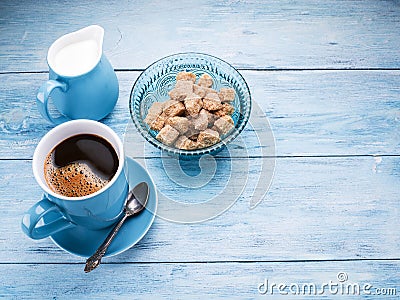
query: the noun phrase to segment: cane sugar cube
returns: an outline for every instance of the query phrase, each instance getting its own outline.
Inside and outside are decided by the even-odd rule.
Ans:
[[[199,79],[198,81],[198,85],[201,86],[209,88],[211,88],[213,84],[213,81],[211,76],[207,74],[203,74]]]
[[[222,108],[214,112],[214,115],[218,117],[221,117],[227,115],[232,115],[234,111],[235,110],[233,106],[228,103],[222,103]]]
[[[186,150],[192,150],[197,148],[197,143],[194,141],[183,135],[182,136],[178,136],[180,137],[176,140],[175,145],[176,148]]]
[[[165,122],[165,116],[162,114],[161,114],[154,119],[150,121],[149,119],[147,122],[146,122],[152,130],[160,131],[164,126]],[[145,120],[146,121],[147,117]]]
[[[154,102],[150,108],[149,109],[146,117],[143,121],[148,124],[151,129],[156,130],[160,130],[164,125],[165,118],[162,114],[164,105],[164,103],[160,102]]]
[[[175,129],[171,126],[170,125],[166,125],[160,130],[156,137],[159,141],[167,145],[172,145],[178,137],[179,135],[179,131]]]
[[[194,124],[192,119],[190,120],[189,121],[189,125],[188,130],[185,134],[185,136],[192,140],[197,140],[197,135],[199,134],[199,130],[195,129]]]
[[[202,107],[203,103],[200,96],[197,95],[193,93],[185,98],[184,103],[188,115],[193,116],[197,116],[200,111]]]
[[[201,131],[207,129],[208,125],[208,116],[205,110],[203,108],[197,117],[192,119],[193,127],[194,125],[195,130]]]
[[[220,140],[219,134],[218,132],[211,129],[207,129],[205,130],[200,132],[198,136],[197,141],[200,147],[202,147],[202,148],[211,146],[219,142]]]
[[[178,101],[182,101],[189,95],[193,93],[193,85],[194,85],[192,81],[184,80],[179,80],[178,82],[177,80],[175,87],[168,93],[171,99],[174,100]]]
[[[157,116],[161,114],[163,110],[164,106],[164,102],[154,102],[149,109],[147,115],[157,115]]]
[[[213,92],[211,93],[207,93],[203,100],[203,108],[207,109],[205,110],[213,111],[218,110],[222,108],[222,105],[217,93]]]
[[[179,81],[190,81],[194,83],[196,82],[196,75],[190,72],[188,72],[182,71],[184,72],[179,72],[176,76],[176,80]]]
[[[146,117],[144,120],[147,124],[148,124],[153,121],[160,115],[162,114],[164,106],[164,103],[160,102],[154,102],[148,110]]]
[[[169,125],[178,130],[180,134],[183,134],[187,132],[189,127],[189,120],[185,117],[173,116],[175,117],[168,118],[165,122],[166,125]]]
[[[202,98],[209,92],[214,91],[213,89],[204,87],[202,86],[200,86],[196,84],[194,84],[193,87],[193,92],[198,95]]]
[[[174,100],[170,100],[166,102],[165,103],[163,113],[167,117],[171,117],[181,115],[185,112],[185,108],[184,104],[179,101]]]
[[[203,113],[207,115],[208,122],[208,126],[206,127],[210,128],[212,127],[216,118],[214,114],[205,109],[202,109],[200,113]]]
[[[235,90],[232,88],[221,88],[219,92],[219,96],[222,102],[232,102],[235,98]]]
[[[230,132],[234,127],[234,122],[230,115],[226,115],[221,117],[214,122],[214,125],[218,130],[221,135],[224,135]]]

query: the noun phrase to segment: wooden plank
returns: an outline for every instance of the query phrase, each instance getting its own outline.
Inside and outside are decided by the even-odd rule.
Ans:
[[[397,1],[319,1],[311,0],[294,2],[290,0],[280,1],[214,1],[208,0],[186,1],[116,1],[111,5],[106,1],[69,1],[64,3],[43,1],[24,1],[16,4],[12,1],[2,1],[0,12],[1,41],[0,46],[0,72],[37,71],[47,70],[46,60],[47,50],[53,41],[65,34],[94,23],[103,26],[106,32],[104,47],[104,51],[116,69],[143,68],[159,58],[175,53],[191,51],[208,53],[219,57],[241,68],[400,68],[400,41],[398,33],[400,29],[400,12]]]
[[[399,154],[400,108],[400,90],[398,84],[400,77],[400,71],[332,71],[272,72],[242,71],[252,93],[254,107],[259,106],[261,111],[268,119],[275,137],[276,150],[275,154],[279,156],[294,155],[388,155]],[[0,76],[2,84],[0,88],[0,158],[23,159],[31,158],[35,147],[39,140],[52,126],[46,123],[39,115],[35,102],[36,91],[42,82],[47,79],[47,74],[4,74]],[[133,128],[130,118],[128,105],[131,88],[140,72],[118,72],[120,87],[120,97],[114,112],[103,121],[111,126],[122,138],[128,123]],[[259,141],[257,136],[264,136],[268,125],[264,116],[260,118],[253,118],[251,123],[241,135],[250,155],[272,154],[269,150],[271,141],[263,139]],[[158,150],[147,146],[146,157],[160,155]],[[137,139],[138,147],[142,147],[141,139]]]
[[[398,84],[400,77],[400,72],[357,72],[340,71],[336,72],[319,71],[315,72],[274,72],[263,75],[260,82],[257,77],[245,75],[248,80],[253,97],[268,117],[275,137],[277,155],[314,155],[337,154],[341,155],[380,154],[399,154],[400,137],[397,133],[400,128],[399,118],[400,108],[400,90]]]
[[[0,89],[0,113],[1,149],[5,151],[0,157],[3,158],[23,158],[32,157],[35,146],[39,141],[42,136],[54,126],[46,122],[40,115],[37,109],[35,99],[37,91],[41,84],[48,79],[48,74],[20,74],[16,75],[4,75]],[[136,71],[126,76],[124,81],[120,80],[120,98],[114,111],[103,121],[108,125],[114,129],[122,138],[126,125],[130,118],[128,105],[130,89],[138,74]],[[19,155],[16,157],[11,153],[16,153],[15,148],[18,148]],[[118,75],[124,75],[124,72]],[[53,108],[53,113],[56,113]]]
[[[0,279],[2,283],[0,290],[0,297],[32,299],[128,299],[205,299],[263,299],[272,297],[276,299],[309,299],[315,297],[326,299],[353,297],[361,297],[365,299],[376,299],[380,297],[387,299],[398,299],[400,280],[400,261],[353,261],[278,263],[235,263],[193,264],[177,263],[155,264],[105,264],[88,275],[83,272],[83,264],[51,264],[1,265]],[[341,283],[338,278],[338,273],[340,278],[349,278]],[[282,284],[280,292],[277,286]],[[265,291],[266,282],[269,288]]]
[[[219,159],[216,175],[203,188],[185,188],[172,182],[176,175],[166,176],[159,159],[144,160],[157,185],[159,194],[180,201],[203,202],[221,193],[224,199],[238,199],[231,208],[214,219],[199,224],[177,224],[157,218],[149,232],[138,245],[118,256],[104,259],[105,262],[175,262],[240,261],[267,261],[400,258],[400,235],[398,231],[400,224],[398,193],[400,169],[400,157],[366,157],[332,158],[277,158],[274,179],[265,199],[253,210],[249,210],[249,203],[257,183],[261,159],[241,160],[242,166],[249,165],[249,171],[246,175],[242,169],[230,171],[228,159]],[[20,228],[20,221],[24,212],[39,199],[41,192],[31,173],[30,161],[0,161],[0,180],[2,184],[0,195],[0,263],[38,263],[83,262],[82,258],[70,255],[57,247],[48,239],[34,241],[24,236]],[[239,196],[238,189],[226,190],[226,182],[232,178],[241,182],[247,180],[243,193]],[[267,182],[261,177],[261,184],[258,188],[258,192],[267,190]]]

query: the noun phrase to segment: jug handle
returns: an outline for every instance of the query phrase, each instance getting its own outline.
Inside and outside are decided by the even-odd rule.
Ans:
[[[50,93],[56,88],[60,88],[64,93],[67,89],[67,84],[59,81],[53,80],[47,80],[39,89],[36,98],[37,108],[38,106],[39,111],[44,118],[48,121],[52,123],[57,125],[69,120],[67,117],[63,116],[58,117],[54,118],[50,115],[48,106],[49,104],[49,99]]]

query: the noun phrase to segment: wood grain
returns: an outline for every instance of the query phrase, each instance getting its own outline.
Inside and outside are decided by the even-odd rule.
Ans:
[[[175,53],[191,51],[208,53],[219,57],[240,68],[271,69],[368,68],[400,68],[400,38],[400,10],[398,1],[317,1],[313,0],[295,1],[242,1],[230,0],[164,1],[160,0],[142,1],[124,1],[115,2],[103,1],[71,1],[66,2],[24,1],[17,3],[2,0],[0,12],[1,41],[0,46],[0,72],[39,71],[47,70],[46,59],[47,49],[58,37],[91,24],[99,24],[105,28],[104,52],[116,69],[132,69],[143,68],[159,58]]]
[[[383,299],[397,299],[400,292],[400,238],[399,229],[400,141],[400,1],[314,0],[257,1],[253,0],[141,1],[14,1],[4,0],[0,5],[0,193],[0,298],[13,299],[158,299],[253,299],[258,298],[309,299],[311,295],[261,295],[256,288],[266,279],[271,283],[310,283],[321,284],[336,280],[339,272],[347,272],[348,283],[372,284],[371,295],[361,294],[363,299],[377,299],[376,288],[396,288],[396,295],[385,295]],[[42,192],[34,180],[31,168],[32,153],[40,138],[52,127],[39,116],[35,103],[36,89],[48,78],[46,60],[47,49],[56,38],[91,24],[99,24],[105,28],[104,52],[116,70],[120,83],[120,98],[113,113],[103,121],[128,141],[133,131],[127,104],[132,84],[144,68],[161,57],[179,52],[194,51],[208,53],[224,59],[239,69],[249,85],[255,106],[260,108],[262,117],[254,117],[233,145],[232,156],[225,149],[217,158],[217,171],[207,185],[193,189],[175,183],[180,174],[176,168],[166,172],[160,152],[134,138],[128,152],[146,167],[155,180],[160,194],[181,201],[197,203],[222,193],[223,197],[237,199],[231,208],[214,219],[198,224],[176,224],[157,217],[150,231],[137,245],[120,255],[106,259],[98,270],[87,275],[83,271],[83,259],[64,252],[47,239],[32,241],[21,232],[20,223],[23,213],[38,200]],[[260,177],[261,165],[276,165],[271,188],[268,176]],[[268,190],[267,195],[254,210],[248,208],[255,193],[262,194]],[[195,176],[199,170],[197,165],[183,163],[188,176]],[[266,133],[269,123],[273,131],[275,146],[260,136]],[[247,184],[231,189],[226,189],[226,182],[233,179]],[[320,299],[338,298],[327,293],[313,297]],[[231,168],[232,163],[242,164],[243,168]]]
[[[274,155],[281,156],[337,155],[398,155],[400,142],[400,91],[399,87],[400,71],[308,71],[296,72],[292,71],[278,72],[242,71],[251,91],[254,105],[259,107],[266,117],[253,119],[241,135],[247,146],[249,155],[262,156],[260,149],[268,154],[269,141],[259,140],[255,132],[262,133],[269,123],[275,138],[276,149]],[[0,75],[2,84],[0,88],[0,157],[10,159],[26,159],[31,158],[35,147],[42,136],[53,127],[40,116],[36,107],[35,98],[38,87],[47,79],[47,74]],[[120,97],[114,112],[103,121],[114,129],[122,138],[126,128],[131,122],[129,112],[129,98],[130,90],[140,72],[118,72],[120,87]],[[148,147],[146,157],[159,155],[159,151]]]
[[[131,264],[104,264],[92,273],[87,274],[83,273],[83,264],[31,264],[17,265],[13,264],[1,265],[0,279],[2,283],[0,290],[0,297],[11,298],[38,299],[75,299],[79,298],[92,299],[205,299],[291,299],[309,299],[315,297],[319,299],[331,299],[351,297],[361,297],[365,299],[376,299],[380,296],[376,294],[384,289],[388,294],[392,288],[391,294],[380,297],[387,299],[398,299],[399,288],[398,283],[400,261],[387,260],[389,261],[352,261],[277,263],[223,263],[201,264],[197,263]],[[288,286],[283,290],[288,295],[281,295],[276,287],[268,290],[265,294],[260,294],[258,287],[267,280],[269,286],[282,283]],[[337,278],[337,274],[345,271],[349,279],[343,283],[345,292],[341,292],[341,285]],[[307,284],[313,284],[318,288],[319,295],[308,294],[309,289],[306,287],[304,295],[301,290]],[[327,286],[321,294],[322,286],[331,282],[339,287],[335,294],[335,288],[330,292]],[[358,296],[352,295],[353,289],[346,289],[350,284],[360,286],[360,292]],[[291,294],[290,285],[294,291],[299,287],[299,294]],[[364,290],[365,285],[371,286]]]
[[[171,178],[166,176],[159,159],[146,159],[147,168],[157,184],[159,193],[180,201],[202,202],[222,192],[227,199],[237,197],[239,198],[229,210],[212,220],[197,224],[176,224],[157,218],[150,231],[139,244],[123,254],[104,260],[118,262],[157,262],[268,261],[345,259],[367,259],[400,258],[400,234],[395,229],[400,226],[398,196],[400,157],[383,157],[379,159],[370,157],[346,158],[277,158],[274,180],[266,198],[253,210],[249,210],[249,202],[258,179],[261,158],[241,162],[249,165],[249,175],[239,170],[229,171],[229,160],[219,159],[219,170],[209,183],[201,188],[189,189],[174,183]],[[0,192],[0,225],[3,229],[0,234],[0,263],[45,262],[49,263],[80,262],[81,258],[73,256],[61,250],[48,239],[33,242],[23,234],[20,228],[20,221],[24,212],[40,198],[42,192],[35,182],[31,173],[30,161],[0,161],[0,179],[3,187]],[[226,181],[231,178],[248,180],[243,193],[239,196],[236,190],[225,190]],[[268,188],[262,185],[258,189]]]

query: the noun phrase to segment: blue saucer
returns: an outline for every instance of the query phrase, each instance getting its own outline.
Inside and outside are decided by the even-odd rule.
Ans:
[[[137,184],[144,181],[149,185],[149,197],[146,209],[136,216],[127,220],[121,228],[106,252],[105,257],[116,255],[125,251],[141,240],[150,228],[154,220],[157,207],[157,196],[155,186],[150,176],[142,166],[131,158],[127,158],[126,161],[128,169],[128,175],[129,187],[132,188]],[[112,228],[96,231],[87,229],[83,227],[77,226],[57,233],[50,237],[56,245],[69,253],[84,257],[89,257],[94,253],[104,240]]]

